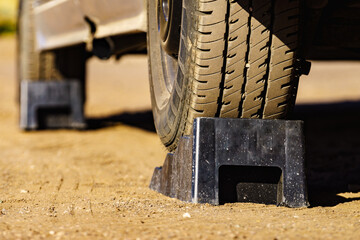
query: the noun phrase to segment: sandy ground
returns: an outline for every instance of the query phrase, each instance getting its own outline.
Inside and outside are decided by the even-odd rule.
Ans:
[[[189,204],[165,197],[148,189],[154,166],[161,166],[166,154],[154,130],[150,108],[146,58],[141,56],[124,57],[120,62],[101,62],[93,59],[89,63],[88,103],[85,110],[93,129],[84,131],[60,130],[55,131],[23,132],[18,129],[17,121],[18,117],[15,96],[16,83],[15,79],[14,42],[12,38],[0,39],[0,239],[50,238],[61,239],[74,238],[155,239],[360,239],[360,233],[360,88],[360,62],[315,62],[311,76],[302,78],[299,90],[299,96],[294,118],[306,119],[307,158],[310,209],[294,209],[256,204],[229,204],[218,206]]]

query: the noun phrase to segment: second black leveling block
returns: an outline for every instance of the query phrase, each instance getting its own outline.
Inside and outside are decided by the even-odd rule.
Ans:
[[[83,98],[81,89],[82,87],[80,81],[67,79],[60,81],[55,80],[45,81],[34,81],[22,80],[20,85],[21,89],[20,110],[20,128],[27,130],[33,130],[41,128],[69,128],[82,129],[86,127],[83,108]]]
[[[173,153],[168,154],[162,167],[156,168],[151,181],[150,188],[167,196],[189,202],[198,203],[209,203],[215,205],[234,202],[248,202],[270,204],[275,204],[279,206],[296,207],[304,207],[308,206],[307,194],[304,167],[304,146],[303,121],[269,120],[243,119],[197,118],[194,122],[194,131],[193,136],[181,137],[177,150]]]

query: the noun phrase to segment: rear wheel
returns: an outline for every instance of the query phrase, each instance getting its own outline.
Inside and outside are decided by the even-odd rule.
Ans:
[[[84,92],[86,55],[85,44],[75,46],[67,47],[51,51],[41,52],[36,49],[36,36],[33,12],[33,6],[36,1],[34,0],[20,0],[19,6],[18,21],[18,76],[19,84],[21,80],[36,81],[75,79],[79,80],[82,84],[84,97]]]
[[[170,151],[175,149],[179,138],[183,135],[191,134],[193,121],[197,117],[252,118],[272,119],[277,118],[285,118],[294,104],[298,82],[298,73],[296,69],[296,60],[298,56],[300,0],[247,0],[243,1],[229,0],[202,1],[192,0],[183,0],[180,25],[176,24],[178,9],[174,8],[176,0],[148,1],[148,39],[150,74],[150,83],[154,118],[157,131],[163,143]],[[177,40],[170,34],[163,33],[175,33],[177,28],[180,34]],[[174,45],[167,42],[170,38],[179,48],[174,50]]]

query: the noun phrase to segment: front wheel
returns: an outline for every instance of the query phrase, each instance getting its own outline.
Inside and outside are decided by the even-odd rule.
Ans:
[[[247,0],[243,1],[225,0],[207,1],[183,0],[179,7],[179,1],[173,0],[148,1],[148,43],[150,78],[150,85],[152,97],[152,106],[156,129],[164,145],[171,151],[175,150],[180,136],[191,134],[193,121],[197,117],[250,118],[270,119],[279,118],[286,118],[294,104],[298,82],[298,74],[296,67],[298,56],[300,6],[300,0]]]

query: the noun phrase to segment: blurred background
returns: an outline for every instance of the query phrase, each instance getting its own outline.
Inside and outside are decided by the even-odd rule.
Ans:
[[[18,1],[16,0],[1,0],[0,3],[0,34],[7,34],[12,33],[15,31],[16,27],[16,18]]]

